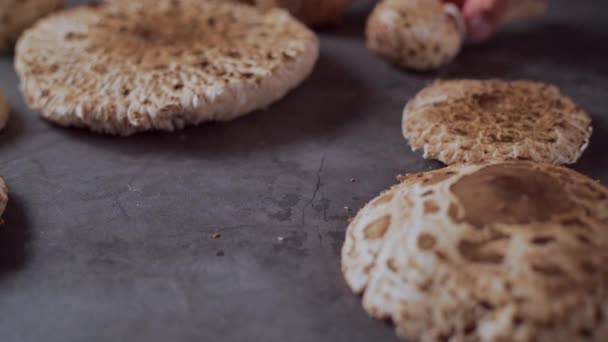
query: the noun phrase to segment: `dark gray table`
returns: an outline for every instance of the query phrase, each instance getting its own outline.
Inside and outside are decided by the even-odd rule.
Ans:
[[[596,130],[591,146],[576,168],[606,183],[608,179],[608,24],[604,21],[608,6],[605,0],[586,1],[556,0],[551,15],[541,23],[514,28],[486,45],[469,48],[453,65],[435,74],[402,73],[374,57],[363,48],[362,33],[366,4],[359,4],[339,29],[322,33],[322,56],[314,74],[304,85],[272,108],[229,124],[210,124],[172,134],[154,133],[123,139],[55,127],[27,110],[20,97],[10,55],[0,57],[0,86],[7,91],[14,113],[7,130],[0,134],[0,173],[10,186],[11,198],[5,217],[8,224],[0,230],[0,340],[4,342],[137,341],[395,341],[391,326],[368,318],[360,306],[360,300],[349,292],[340,274],[339,253],[347,223],[344,206],[356,209],[392,183],[397,173],[435,169],[438,165],[411,153],[400,132],[400,112],[406,100],[435,77],[486,77],[529,78],[555,83],[593,114]],[[208,238],[214,232],[222,233],[218,240]]]

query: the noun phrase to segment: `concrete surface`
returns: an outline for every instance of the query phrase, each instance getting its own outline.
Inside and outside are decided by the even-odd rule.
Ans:
[[[451,66],[435,74],[402,73],[367,52],[361,39],[367,5],[359,3],[340,28],[322,33],[322,57],[314,74],[302,87],[268,110],[228,124],[210,124],[172,134],[154,133],[123,139],[55,127],[27,110],[18,92],[10,54],[0,56],[0,85],[8,94],[14,114],[6,131],[0,134],[0,173],[10,186],[11,198],[0,235],[0,340],[4,342],[139,341],[155,342],[216,341],[396,341],[391,325],[370,319],[342,280],[338,257],[349,215],[343,207],[356,209],[394,182],[397,173],[430,170],[439,166],[411,152],[400,132],[401,108],[415,92],[436,77],[487,77],[528,78],[555,83],[593,114],[596,130],[591,146],[576,168],[608,183],[608,23],[604,21],[608,2],[558,0],[546,21],[509,30],[487,45],[471,47]],[[219,239],[208,238],[214,232],[222,233]]]

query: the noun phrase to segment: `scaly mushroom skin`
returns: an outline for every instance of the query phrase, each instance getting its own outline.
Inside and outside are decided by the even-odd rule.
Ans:
[[[591,119],[588,114],[569,98],[561,94],[557,87],[541,83],[528,81],[476,80],[438,81],[419,92],[406,106],[403,115],[403,132],[413,150],[423,150],[425,158],[439,160],[446,164],[520,159],[557,164],[571,164],[576,162],[587,147],[592,133]]]
[[[21,81],[21,90],[27,104],[55,123],[66,126],[87,127],[97,132],[125,135],[148,130],[173,130],[210,121],[227,121],[265,107],[278,100],[309,76],[318,57],[318,42],[315,34],[280,8],[264,11],[250,6],[221,0],[140,0],[136,1],[112,1],[98,6],[76,7],[48,17],[26,32],[16,47],[16,69]]]
[[[451,62],[461,49],[464,34],[459,11],[454,9],[454,5],[444,3],[440,0],[383,0],[377,4],[372,13],[368,19],[366,32],[368,48],[380,56],[403,68],[424,71],[436,69]]]
[[[521,161],[478,164],[460,164],[431,172],[402,176],[401,182],[379,196],[362,209],[348,228],[342,254],[342,269],[347,282],[354,292],[363,295],[363,305],[371,316],[393,320],[400,336],[413,341],[451,340],[456,341],[604,341],[608,339],[608,323],[605,316],[608,311],[608,188],[570,169],[548,164]]]

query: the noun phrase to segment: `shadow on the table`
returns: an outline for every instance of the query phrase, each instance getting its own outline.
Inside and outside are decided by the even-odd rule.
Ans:
[[[506,78],[521,77],[521,69],[536,64],[545,64],[554,65],[567,70],[585,70],[604,75],[608,74],[608,66],[605,62],[608,58],[608,47],[605,43],[608,39],[608,30],[593,30],[582,27],[576,27],[566,23],[543,24],[522,26],[516,31],[503,32],[487,43],[475,46],[467,46],[451,65],[439,72],[438,76],[446,78],[472,77],[479,78]]]
[[[18,113],[11,109],[10,118],[6,126],[0,133],[0,153],[4,149],[12,148],[12,143],[18,139],[22,135],[26,125],[25,120],[22,113]]]
[[[358,38],[363,42],[365,38],[365,29],[368,18],[376,2],[371,0],[358,0],[353,3],[348,12],[338,24],[332,27],[327,28],[328,32],[340,36]]]
[[[160,154],[164,152],[191,157],[219,154],[245,154],[256,149],[294,143],[300,141],[316,141],[326,139],[332,132],[364,114],[368,105],[367,88],[340,64],[328,57],[322,56],[315,70],[309,79],[283,99],[266,110],[257,112],[229,123],[218,123],[204,124],[173,133],[145,133],[126,138],[120,138],[96,134],[83,130],[57,128],[66,138],[93,145],[100,148],[118,150],[123,154]]]
[[[3,217],[5,224],[0,227],[0,280],[12,272],[16,272],[24,266],[28,259],[26,245],[30,239],[30,230],[28,220],[23,206],[19,197],[13,193],[10,194],[9,202]]]
[[[600,120],[598,119],[593,122],[594,130],[589,146],[578,163],[574,165],[574,169],[590,176],[595,179],[606,177],[608,170],[608,155],[607,151],[608,147],[608,124],[607,120]],[[604,184],[608,184],[608,178],[601,179]]]

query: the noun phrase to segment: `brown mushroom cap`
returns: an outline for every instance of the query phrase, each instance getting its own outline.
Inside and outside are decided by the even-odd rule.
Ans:
[[[21,90],[28,105],[50,120],[65,126],[88,127],[94,131],[125,135],[150,129],[172,130],[208,121],[227,121],[265,107],[281,98],[310,74],[318,57],[318,41],[313,33],[283,10],[276,9],[263,12],[253,7],[220,0],[140,0],[110,2],[99,6],[77,7],[49,17],[41,21],[21,38],[16,49],[16,68],[21,80]]]
[[[38,19],[60,8],[63,4],[65,0],[0,0],[0,49],[6,49],[12,46],[22,32],[34,23]]]
[[[9,106],[2,90],[0,90],[0,130],[1,130],[5,127],[10,115],[10,111]]]
[[[239,0],[239,1],[252,4],[265,9],[276,7],[281,7],[286,9],[296,17],[312,27],[317,27],[334,23],[343,15],[351,0]]]
[[[450,81],[438,81],[423,90],[407,104],[403,116],[403,134],[408,140],[413,150],[423,149],[425,158],[440,160],[446,164],[519,159],[558,164],[570,164],[575,163],[587,147],[592,131],[591,120],[588,114],[580,108],[569,98],[561,94],[557,87],[540,83],[527,81],[518,81],[510,82],[498,80],[452,80]]]
[[[366,33],[368,48],[384,58],[404,68],[423,71],[435,69],[447,64],[459,53],[463,41],[459,15],[459,11],[450,11],[453,5],[446,5],[440,0],[384,0],[377,4],[368,20]]]
[[[400,335],[413,340],[498,341],[572,341],[579,340],[604,341],[608,339],[608,323],[605,318],[608,308],[608,188],[572,170],[557,166],[522,161],[470,165],[462,164],[427,173],[404,176],[402,182],[380,196],[363,208],[349,227],[342,253],[343,273],[354,292],[363,293],[363,306],[374,317],[392,319]]]

